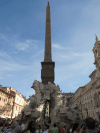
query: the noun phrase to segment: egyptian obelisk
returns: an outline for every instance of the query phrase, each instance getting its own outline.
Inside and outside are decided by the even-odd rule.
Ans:
[[[45,61],[41,62],[42,69],[41,70],[41,76],[42,82],[44,85],[48,84],[48,82],[54,83],[54,72],[55,62],[52,61],[51,52],[51,26],[50,11],[50,6],[48,1],[48,5],[46,7],[46,22],[45,37],[45,51],[44,55],[45,53],[44,60]]]

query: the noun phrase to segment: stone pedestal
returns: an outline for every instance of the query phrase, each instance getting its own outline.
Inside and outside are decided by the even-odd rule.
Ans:
[[[41,62],[42,67],[41,72],[41,76],[42,82],[44,85],[48,84],[48,82],[54,83],[54,72],[55,62]]]

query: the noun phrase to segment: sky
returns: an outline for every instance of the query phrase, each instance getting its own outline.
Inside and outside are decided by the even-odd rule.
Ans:
[[[35,79],[41,82],[41,62],[44,61],[45,36],[46,12],[47,0],[0,0],[0,84],[4,87],[11,87],[28,98],[36,92],[31,87]],[[51,18],[51,35],[52,55],[52,59],[55,63],[55,84],[59,86],[61,91],[65,93],[70,93],[70,92],[74,93],[80,86],[84,86],[91,80],[89,76],[96,68],[94,64],[94,55],[92,50],[94,46],[95,42],[95,33],[100,40],[100,0],[50,0]]]

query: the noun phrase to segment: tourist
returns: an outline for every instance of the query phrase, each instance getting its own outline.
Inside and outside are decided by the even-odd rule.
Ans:
[[[4,132],[7,128],[7,124],[5,124],[5,120],[3,121],[3,125],[2,132]]]
[[[87,117],[85,120],[86,132],[84,133],[96,133],[98,132],[94,130],[95,128],[95,120],[91,117]],[[81,128],[79,133],[83,133],[83,127]]]
[[[21,124],[22,126],[22,121],[20,120],[19,119],[18,124],[15,129],[15,133],[21,133],[22,131]]]
[[[35,133],[35,125],[33,121],[30,121],[27,128],[27,133]]]
[[[33,121],[30,121],[28,124],[27,129],[27,133],[30,133],[31,131]]]
[[[2,133],[3,126],[3,122],[0,122],[0,133]]]
[[[38,133],[42,133],[42,130],[40,125],[38,125],[37,128],[38,129],[34,132]]]
[[[96,122],[95,123],[95,127],[94,131],[97,132],[99,131],[99,129]]]
[[[58,133],[59,130],[55,123],[54,124],[52,130],[51,128],[52,133]]]
[[[49,130],[47,125],[45,125],[43,133],[49,133]]]
[[[14,129],[18,126],[18,123],[16,121],[15,123],[12,123],[11,127],[7,126],[9,127],[3,132],[6,133],[15,133]],[[16,132],[19,133],[21,132]],[[9,126],[9,123],[8,124]]]
[[[66,126],[63,126],[63,133],[66,133]]]
[[[72,133],[78,133],[78,123],[75,123],[73,126]]]
[[[64,132],[64,128],[65,124],[63,121],[61,124],[61,133],[63,133]]]
[[[5,129],[9,129],[11,125],[8,123],[6,123],[5,127],[7,128]]]
[[[73,125],[74,124],[71,124],[71,128],[70,128],[69,132],[72,133]]]
[[[9,123],[10,125],[11,121],[10,118],[9,120],[8,118],[7,123]]]
[[[86,129],[85,124],[82,124],[80,130],[82,128],[83,129],[82,133],[86,132]]]
[[[100,126],[99,124],[98,131],[100,131]]]
[[[21,126],[21,130],[24,131],[25,130],[25,126],[22,122]]]

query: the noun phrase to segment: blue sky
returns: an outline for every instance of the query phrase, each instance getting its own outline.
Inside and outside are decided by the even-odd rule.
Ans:
[[[31,95],[35,93],[35,92],[31,87],[35,79],[41,82],[41,63],[44,59],[45,34],[46,10],[47,0],[1,0],[0,3],[0,84],[5,87],[11,87],[21,93],[28,98]],[[100,19],[99,15],[100,11],[100,0],[57,0],[50,0],[51,16],[51,31],[52,53],[52,59],[55,63],[55,84],[60,86],[61,92],[74,92],[81,86],[87,84],[90,80],[89,76],[95,68],[94,64],[94,55],[92,51],[95,41],[95,33],[100,39]]]

